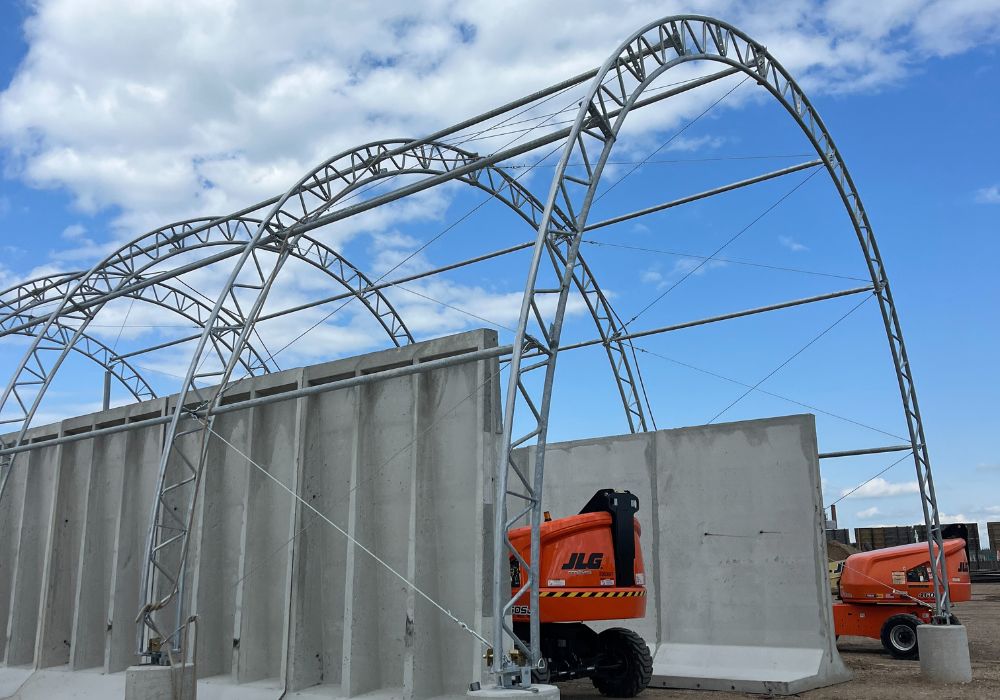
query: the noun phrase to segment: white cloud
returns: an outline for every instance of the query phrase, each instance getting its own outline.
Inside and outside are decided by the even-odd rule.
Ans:
[[[616,5],[588,0],[573,4],[573,23],[565,22],[566,6],[522,0],[518,3],[383,2],[374,4],[306,3],[281,13],[265,2],[221,3],[209,0],[170,4],[135,3],[124,0],[39,0],[24,30],[30,50],[0,98],[0,145],[11,175],[35,187],[66,188],[82,212],[114,211],[111,233],[74,223],[62,233],[68,245],[30,275],[88,266],[127,237],[185,217],[222,214],[286,190],[314,165],[347,148],[387,136],[418,136],[600,64],[624,37],[653,18],[684,10],[711,14],[738,25],[770,47],[809,92],[836,93],[875,89],[905,77],[923,60],[996,40],[1000,8],[971,0],[907,2],[755,3],[730,0],[646,1]],[[443,220],[455,188],[439,188],[323,228],[321,238],[336,249],[357,237],[370,236],[367,260],[354,261],[375,277],[399,265],[398,275],[434,266],[425,255],[410,256],[420,243],[403,224]],[[366,350],[382,340],[356,303],[325,323],[326,308],[262,325],[268,343],[280,346],[314,323],[320,327],[288,352],[297,360]],[[442,279],[406,285],[409,289],[507,326],[516,321],[521,291]],[[633,115],[615,155],[646,154],[664,133],[703,111],[720,92],[696,91]],[[396,289],[391,297],[414,332],[431,335],[483,324],[468,315]],[[329,278],[299,269],[281,279],[268,303],[269,310],[302,303],[328,293]],[[671,269],[647,269],[642,280],[660,288],[689,273],[701,275],[726,263],[680,260]],[[158,318],[154,308],[135,304],[122,340],[171,333],[152,327]],[[671,150],[697,150],[721,146],[720,137],[686,134],[672,141]],[[221,282],[218,270],[204,270],[186,279],[211,297]],[[122,303],[104,311],[105,337],[125,318]],[[749,85],[727,100],[723,108],[736,109],[754,99]],[[161,366],[183,375],[185,356],[180,350]],[[690,77],[703,68],[692,65],[676,68],[671,79]],[[468,144],[482,153],[500,143],[494,139]],[[7,284],[15,273],[0,267],[0,283]],[[573,296],[569,312],[582,313],[582,302]],[[0,196],[0,216],[11,207],[8,199]],[[567,94],[558,106],[573,105],[576,94]]]
[[[657,269],[651,268],[644,271],[641,275],[640,279],[643,284],[654,285],[659,285],[663,279],[663,274]]]
[[[790,236],[784,235],[778,236],[778,238],[781,245],[786,248],[794,252],[804,252],[809,250],[809,248],[803,244],[800,243]]]
[[[87,230],[86,227],[79,223],[75,223],[66,227],[62,232],[61,237],[66,240],[73,240],[78,239],[85,234]]]
[[[975,202],[983,204],[1000,204],[1000,185],[995,185],[982,188],[976,191],[975,196]]]
[[[719,147],[725,143],[725,139],[721,137],[706,135],[695,137],[691,137],[679,136],[671,140],[666,150],[671,151],[688,152],[692,152],[715,149]]]
[[[963,513],[951,514],[947,514],[943,512],[939,512],[939,521],[942,523],[957,523],[968,522],[969,520],[968,516]]]
[[[39,0],[24,29],[30,50],[0,99],[0,140],[18,177],[38,187],[67,187],[81,210],[89,212],[118,207],[117,226],[130,233],[191,215],[226,211],[286,189],[310,166],[347,147],[391,134],[419,135],[601,63],[612,48],[636,28],[657,17],[686,10],[714,15],[740,26],[768,46],[809,90],[834,93],[875,89],[906,76],[920,61],[997,41],[1000,12],[997,3],[969,0],[795,2],[782,4],[705,0],[684,3],[648,0],[621,5],[586,0],[573,4],[573,23],[566,23],[566,5],[529,2],[460,4],[434,0],[417,5],[399,0],[376,3],[304,3],[284,13],[263,2],[223,3],[207,0],[160,5],[119,0]],[[635,114],[627,138],[671,126],[707,105],[690,98],[681,112],[657,114],[654,122]],[[683,137],[673,148],[711,147],[712,137]]]
[[[857,498],[874,498],[895,496],[913,494],[919,493],[919,486],[916,481],[910,482],[890,482],[880,476],[870,481],[866,484],[851,493],[851,489],[844,489],[841,494],[842,497]]]
[[[1000,462],[992,462],[988,463],[984,462],[985,463],[979,463],[976,467],[977,471],[996,472],[1000,472]]]
[[[860,519],[866,520],[874,518],[882,514],[878,507],[874,506],[863,510],[856,513],[856,516]]]

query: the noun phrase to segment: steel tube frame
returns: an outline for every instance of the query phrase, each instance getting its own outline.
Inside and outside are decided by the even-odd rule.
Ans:
[[[167,467],[182,422],[193,413],[210,423],[253,333],[269,291],[296,242],[309,231],[457,178],[482,187],[479,178],[499,172],[494,165],[553,143],[564,142],[547,199],[529,208],[536,235],[511,354],[511,370],[506,394],[501,452],[495,473],[493,587],[494,671],[500,685],[530,684],[531,669],[539,658],[538,563],[545,448],[552,391],[558,355],[560,344],[569,292],[574,283],[583,294],[602,333],[605,348],[634,336],[604,332],[617,318],[593,305],[603,297],[578,252],[585,231],[753,183],[736,183],[589,226],[587,220],[602,173],[629,112],[730,76],[746,74],[778,100],[812,144],[848,212],[869,271],[872,287],[835,294],[872,292],[876,295],[895,369],[920,488],[935,593],[935,622],[947,624],[950,611],[939,516],[927,447],[909,361],[881,255],[857,190],[822,120],[794,80],[763,46],[729,24],[704,16],[682,14],[650,23],[623,42],[601,67],[419,140],[374,143],[340,154],[308,174],[283,196],[246,208],[235,217],[270,207],[266,215],[235,249],[151,277],[147,285],[228,258],[237,259],[228,280],[207,319],[171,417],[159,466],[158,493],[148,536],[149,559],[143,573],[143,626],[139,632],[139,652],[143,652],[144,629],[160,632],[153,615],[173,600],[186,563],[187,538],[156,539],[160,505],[164,492],[187,493],[180,525],[189,529],[206,449],[205,439],[197,463],[187,462],[168,479]],[[68,292],[43,322],[27,323],[21,330],[43,325],[39,338],[58,320],[69,318],[81,324],[79,334],[93,316],[88,311],[127,293],[137,274],[186,248],[186,239],[232,226],[233,217],[173,225],[139,238],[95,267]],[[591,79],[572,126],[487,156],[478,156],[435,141]],[[694,61],[717,62],[723,69],[657,95],[646,91],[671,68]],[[422,179],[360,202],[335,208],[364,185],[397,174],[427,175]],[[219,321],[236,288],[257,290],[257,297],[239,329]],[[526,596],[532,613],[530,646],[517,639],[509,619],[513,604]],[[529,562],[509,545],[508,530],[526,516],[531,528]],[[520,590],[512,592],[505,581],[510,556],[525,566],[529,578]],[[157,566],[156,557],[174,543],[180,543],[171,555],[179,561],[180,575]],[[200,363],[212,349],[224,360],[221,371],[200,370]],[[513,449],[530,444],[534,457],[523,470],[513,459]],[[530,429],[514,438],[515,413],[527,409]],[[683,328],[774,309],[764,307],[678,326]],[[510,192],[513,202],[523,195],[507,181],[489,182],[494,192]],[[553,265],[555,282],[542,283],[541,260],[546,254]],[[267,247],[278,256],[271,267],[262,265],[255,255]],[[515,663],[507,650],[510,642],[526,654],[527,663]],[[168,581],[166,597],[151,579],[154,570]],[[569,174],[569,164],[583,164],[584,176]],[[218,386],[207,390],[196,383],[216,378]],[[235,336],[229,352],[218,340]],[[22,436],[37,405],[37,399],[22,427]],[[239,275],[256,270],[249,285]],[[753,181],[778,177],[779,170]],[[643,334],[678,329],[666,326]],[[175,610],[180,621],[183,595]],[[554,308],[541,302],[555,296]],[[771,306],[783,308],[806,300]],[[25,369],[30,351],[16,374]]]
[[[818,454],[818,459],[826,459],[875,454],[908,451],[913,449],[913,445],[899,445],[857,449],[852,450],[828,452]]]
[[[759,183],[821,165],[824,163],[820,158],[812,160],[714,188],[622,215],[614,217],[589,225],[584,229],[585,233],[601,228],[672,208],[689,203]]]
[[[146,265],[123,276],[125,282],[111,293],[101,294],[93,289],[90,280],[101,277],[100,273],[73,273],[60,276],[50,284],[39,284],[38,279],[25,284],[27,294],[12,288],[16,299],[30,299],[29,303],[7,314],[0,322],[0,336],[41,328],[7,386],[0,402],[1,409],[12,396],[23,412],[22,426],[13,444],[20,444],[53,378],[70,351],[83,341],[85,329],[109,300],[123,296],[149,301],[180,314],[203,328],[213,309],[186,292],[166,284],[166,280],[216,260],[220,256],[209,256],[197,262],[148,277],[141,273],[175,254],[226,244],[234,249],[224,256],[236,255],[241,248],[232,236],[250,225],[260,225],[258,220],[239,218],[227,223],[227,234],[218,239],[212,238],[212,231],[186,246],[193,233],[184,238],[172,235],[163,255],[153,256]],[[396,346],[414,341],[412,335],[387,298],[379,290],[371,291],[372,281],[336,251],[308,236],[301,236],[302,244],[291,249],[290,256],[308,263],[330,276],[357,297],[381,325]],[[212,345],[222,362],[234,355],[248,375],[270,371],[268,354],[263,356],[248,340],[237,350],[227,337],[247,325],[238,298],[230,295],[231,304],[224,304],[215,319],[223,319],[223,331],[213,338]],[[48,348],[60,352],[50,367],[46,367],[40,355],[42,338],[51,336],[54,328],[60,328],[63,317],[71,318],[77,323],[62,334],[60,347]],[[23,310],[47,305],[59,301],[57,309],[44,318],[23,319]],[[0,500],[3,495],[11,467],[0,459]],[[37,392],[28,406],[20,394],[38,386]],[[46,298],[44,292],[66,288],[62,297]],[[253,252],[276,252],[270,243],[265,243]],[[84,309],[97,309],[82,315],[63,314],[68,306],[76,313]],[[74,301],[77,294],[94,297],[82,304]],[[190,225],[190,221],[165,227],[170,230]],[[154,232],[142,238],[157,237],[160,233]],[[192,317],[190,309],[200,312]]]
[[[509,205],[534,227],[542,206],[517,180],[474,154],[449,145],[425,142],[416,149],[410,147],[413,141],[376,142],[334,157],[301,179],[267,214],[243,249],[215,306],[219,308],[232,296],[240,275],[245,269],[257,275],[251,283],[242,282],[241,288],[257,289],[258,294],[235,343],[237,349],[220,372],[199,371],[209,340],[219,332],[216,318],[207,321],[180,391],[178,406],[186,404],[193,393],[196,404],[212,407],[220,405],[241,347],[254,324],[260,320],[263,304],[290,250],[303,235],[304,231],[347,195],[357,193],[367,185],[399,174],[428,176],[416,185],[404,186],[383,197],[393,201],[423,188],[421,182],[456,179],[478,187]],[[143,572],[142,595],[147,602],[140,615],[145,626],[139,630],[137,648],[142,654],[147,634],[179,642],[183,600],[176,600],[177,628],[162,629],[153,617],[178,597],[186,563],[188,535],[208,443],[204,438],[199,456],[192,461],[183,455],[180,476],[167,473],[176,438],[191,431],[179,432],[183,410],[177,408],[167,430],[164,450],[160,459],[157,496],[151,517],[147,543],[148,560]],[[645,429],[645,418],[624,344],[612,337],[617,331],[617,318],[582,260],[573,279],[587,303],[603,337],[610,339],[606,346],[631,429]],[[254,266],[247,263],[268,236],[280,236],[280,250],[268,273],[254,257]],[[168,494],[170,498],[181,498],[184,510],[179,516],[170,508],[171,524],[161,523]],[[218,387],[205,393],[195,382],[212,378]],[[194,429],[207,435],[215,416],[210,409],[204,426]],[[154,576],[166,579],[166,594],[160,594]],[[180,566],[163,565],[165,558]],[[557,253],[553,253],[553,264],[558,266]],[[557,211],[557,218],[567,218]]]
[[[500,357],[511,354],[512,345],[504,345],[421,362],[419,359],[410,365],[372,372],[312,386],[306,386],[284,392],[223,404],[207,410],[186,410],[186,415],[198,418],[221,415],[251,408],[322,394],[328,392],[377,382]],[[171,416],[160,416],[107,427],[27,443],[14,447],[0,449],[0,455],[6,456],[148,427],[166,424],[171,421]]]
[[[793,300],[710,317],[703,318],[681,323],[624,334],[616,338],[620,340],[630,340],[723,321],[789,308],[852,295],[875,291],[871,286],[866,286]],[[559,347],[561,352],[595,345],[603,341],[599,339],[592,339]]]
[[[540,658],[538,610],[539,535],[546,435],[551,392],[568,287],[564,274],[559,289],[559,303],[548,327],[537,311],[536,297],[551,290],[535,287],[542,248],[554,237],[548,226],[552,208],[558,200],[567,211],[577,211],[575,231],[568,243],[567,270],[572,268],[600,176],[624,118],[642,93],[659,76],[676,65],[695,60],[720,61],[749,75],[779,100],[807,136],[829,172],[852,219],[879,303],[896,371],[918,474],[934,581],[936,621],[947,624],[949,604],[939,520],[925,440],[908,361],[883,264],[857,192],[825,126],[795,82],[765,48],[730,25],[701,15],[672,16],[646,26],[627,39],[601,68],[579,110],[554,176],[523,298],[505,406],[503,444],[495,478],[494,569],[494,672],[501,686],[510,686],[517,680],[530,684],[530,670]],[[519,344],[525,338],[532,313],[545,340],[546,361],[523,367]],[[508,622],[513,604],[527,594],[531,613],[531,648],[526,650]],[[523,516],[530,516],[531,538],[530,563],[526,562],[508,540],[508,529]],[[511,430],[519,393],[535,418],[533,430],[514,441]],[[528,570],[528,581],[509,598],[504,575],[508,556],[516,559]],[[514,461],[512,450],[530,440],[534,440],[531,484]],[[522,375],[542,367],[546,369],[542,389],[528,393]],[[570,176],[566,169],[573,155],[587,166],[587,178]],[[505,651],[508,639],[528,654],[526,663],[515,663]],[[523,483],[526,495],[510,492],[507,480],[511,472]],[[528,505],[508,517],[508,500],[513,497]],[[648,53],[648,47],[669,45],[671,49]],[[588,157],[587,145],[601,154],[596,158]],[[589,116],[597,126],[591,130],[584,127]]]

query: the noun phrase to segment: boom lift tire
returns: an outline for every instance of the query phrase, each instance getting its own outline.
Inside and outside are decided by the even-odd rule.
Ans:
[[[618,698],[627,698],[634,697],[648,686],[652,673],[652,658],[645,642],[638,634],[631,630],[623,628],[612,628],[599,633],[598,638],[605,659],[612,660],[616,668],[612,670],[595,672],[591,677],[593,684],[603,696]]]
[[[905,660],[918,658],[919,654],[917,634],[917,628],[921,623],[920,619],[913,615],[907,614],[892,615],[884,624],[881,631],[881,641],[884,647],[893,658]]]

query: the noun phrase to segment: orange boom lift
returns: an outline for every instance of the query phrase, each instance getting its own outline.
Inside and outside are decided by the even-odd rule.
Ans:
[[[901,659],[916,659],[919,655],[916,626],[931,622],[934,601],[933,586],[930,575],[929,549],[927,543],[916,543],[853,554],[845,560],[839,586],[840,601],[833,604],[835,632],[838,637],[843,635],[860,636],[878,639],[893,657]],[[964,602],[971,600],[971,585],[965,540],[948,539],[943,542],[951,603]],[[958,624],[957,618],[951,615],[951,624]]]
[[[615,627],[597,633],[584,622],[644,618],[646,607],[645,573],[640,544],[640,526],[634,515],[640,509],[637,497],[629,492],[604,489],[597,492],[577,515],[552,520],[547,516],[540,529],[540,646],[545,666],[533,674],[537,682],[555,682],[588,677],[602,694],[612,697],[633,697],[648,686],[652,671],[652,660],[646,642],[632,630]],[[526,593],[513,607],[514,632],[525,642],[530,642],[529,622],[530,608]],[[509,532],[510,542],[526,562],[530,560],[530,528],[522,527]],[[511,594],[516,594],[526,580],[527,571],[511,556]]]

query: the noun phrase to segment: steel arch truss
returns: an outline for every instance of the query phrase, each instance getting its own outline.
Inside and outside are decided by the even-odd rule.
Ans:
[[[479,156],[442,143],[430,142],[413,147],[411,142],[397,140],[368,144],[323,164],[283,197],[264,221],[260,222],[257,234],[247,245],[218,303],[233,296],[241,270],[248,269],[257,276],[251,288],[259,289],[258,298],[249,311],[240,340],[245,340],[261,313],[265,299],[287,257],[306,238],[304,225],[314,222],[346,196],[399,175],[423,175],[440,181],[455,179],[479,187],[511,208],[536,229],[543,214],[541,202],[512,176],[491,165],[479,166]],[[170,455],[181,451],[173,449],[173,442],[194,432],[211,430],[213,409],[221,400],[223,391],[227,388],[234,368],[231,362],[220,372],[199,372],[199,354],[206,348],[213,329],[207,325],[177,405],[196,404],[202,425],[181,430],[182,411],[175,412],[161,460],[157,503],[151,524],[143,589],[149,600],[144,616],[147,627],[161,638],[172,638],[183,618],[180,603],[176,608],[176,628],[163,630],[153,615],[170,604],[179,593],[186,559],[188,526],[175,516],[179,508],[190,524],[208,442],[203,439],[200,456],[193,460],[183,455],[178,469],[169,472]],[[572,280],[593,315],[606,350],[632,431],[647,429],[627,348],[629,344],[614,337],[621,333],[616,316],[589,269],[582,261]],[[266,232],[275,221],[282,227],[281,249],[270,273],[265,275],[259,265],[250,263],[253,250],[269,245]],[[219,390],[207,397],[194,382],[210,378]],[[553,265],[558,266],[562,253],[555,246],[551,252]],[[555,212],[560,221],[570,221],[560,212]]]
[[[85,337],[84,331],[108,300],[119,297],[141,299],[179,314],[201,329],[212,315],[213,308],[195,296],[165,282],[177,273],[142,274],[171,257],[214,247],[224,247],[223,253],[208,257],[222,260],[237,254],[244,242],[239,237],[259,224],[258,220],[235,216],[223,227],[216,218],[182,222],[145,236],[139,240],[168,241],[160,252],[135,243],[125,247],[132,252],[140,250],[144,264],[130,277],[120,271],[128,267],[121,261],[133,259],[120,250],[111,257],[121,276],[111,290],[113,276],[104,272],[70,273],[24,283],[0,294],[5,314],[0,320],[0,335],[38,333],[8,385],[0,406],[10,406],[19,414],[8,422],[21,424],[20,433],[8,448],[20,445],[43,396],[60,365],[71,350],[79,351]],[[378,290],[371,290],[372,280],[337,252],[311,237],[303,236],[290,254],[327,274],[361,301],[397,346],[414,341],[411,334],[387,298]],[[221,365],[235,354],[234,341],[245,321],[238,299],[232,294],[231,303],[221,307],[216,319],[225,331],[213,339],[212,348]],[[270,371],[268,350],[248,341],[237,352],[237,362],[248,376]],[[273,241],[263,243],[254,254],[279,252]],[[55,310],[33,318],[28,312],[53,306]],[[0,478],[0,496],[6,479],[6,470]],[[47,363],[42,357],[55,353],[55,359]],[[164,238],[163,231],[175,232]],[[50,342],[58,336],[59,344]]]
[[[38,278],[13,287],[0,294],[0,337],[17,334],[35,338],[30,350],[31,356],[23,371],[12,379],[8,390],[14,406],[22,415],[7,419],[7,423],[20,423],[25,431],[33,414],[32,405],[37,409],[45,389],[49,386],[55,371],[70,351],[81,353],[103,366],[139,401],[154,398],[156,394],[134,366],[100,341],[85,333],[77,325],[65,323],[62,316],[47,325],[45,317],[32,317],[26,311],[59,300],[64,290],[83,273],[71,273],[50,278]],[[126,294],[125,298],[142,301],[171,312],[198,327],[212,310],[196,296],[163,281],[148,285],[140,285]],[[238,315],[225,308],[222,313],[229,323],[235,326],[242,322]],[[257,363],[264,363],[264,356],[252,346],[248,351]],[[46,362],[44,357],[56,353],[57,362]],[[18,301],[23,303],[24,309],[17,307]],[[20,444],[19,439],[10,446]],[[70,321],[80,321],[69,316]],[[137,282],[145,282],[139,276]],[[35,336],[36,331],[45,334]]]
[[[114,350],[95,337],[84,333],[72,350],[95,362],[122,385],[137,402],[156,398],[156,393],[136,368],[126,360],[118,357]],[[61,351],[75,333],[75,329],[57,323],[50,327],[46,334],[44,343],[36,349],[35,366],[44,367],[39,354],[45,351]],[[33,337],[29,331],[22,330],[15,333],[20,336]],[[20,397],[16,397],[21,410],[27,409]],[[44,382],[45,374],[38,374],[36,379]]]
[[[505,408],[503,461],[498,468],[495,534],[494,587],[496,624],[494,669],[507,686],[515,675],[524,677],[533,662],[540,658],[537,613],[531,616],[531,649],[524,649],[509,624],[511,608],[523,595],[528,595],[532,611],[538,611],[539,526],[548,412],[568,289],[568,279],[577,262],[578,248],[603,170],[624,121],[631,110],[644,105],[639,98],[658,77],[674,66],[691,61],[717,61],[729,67],[718,76],[744,73],[763,86],[787,109],[819,153],[849,212],[878,298],[897,374],[917,470],[925,515],[933,535],[929,537],[938,615],[948,617],[948,600],[939,522],[924,435],[909,366],[882,259],[856,189],[826,127],[796,83],[765,48],[728,24],[702,16],[677,16],[649,24],[625,41],[597,72],[570,131],[551,188],[522,305]],[[507,529],[524,516],[529,514],[532,528],[529,576],[522,589],[512,597],[503,588],[507,556],[520,557],[507,538]],[[562,242],[566,251],[555,313],[546,318],[539,313],[537,300],[554,292],[538,284],[537,256],[542,247]],[[520,343],[531,327],[541,329],[546,361],[525,363]],[[510,434],[518,398],[523,398],[535,419],[532,431],[516,439]],[[524,474],[513,460],[512,449],[532,439],[536,440],[532,475]],[[571,233],[553,225],[552,212],[557,206],[576,215]],[[509,640],[529,653],[529,665],[514,664],[502,651]],[[540,390],[527,391],[526,374],[545,370]],[[510,473],[527,489],[524,494],[512,494],[508,488]],[[585,164],[585,177],[568,174],[567,167],[571,162]]]
[[[215,410],[233,387],[233,372],[241,364],[249,376],[269,369],[251,342],[263,310],[270,291],[288,258],[299,258],[334,274],[370,310],[396,345],[413,339],[387,299],[375,292],[382,287],[307,234],[314,230],[452,180],[477,186],[514,210],[537,231],[512,349],[504,412],[502,445],[495,475],[493,578],[493,671],[504,685],[530,681],[531,667],[540,657],[538,568],[545,450],[552,392],[569,294],[577,288],[598,326],[598,342],[606,349],[632,431],[647,428],[636,385],[638,368],[630,363],[630,337],[580,255],[580,245],[606,164],[630,112],[726,77],[743,75],[760,85],[785,107],[821,158],[785,172],[824,164],[849,214],[871,277],[871,292],[877,298],[896,372],[921,492],[933,569],[937,621],[948,620],[949,604],[939,517],[923,428],[909,363],[883,262],[857,190],[823,122],[794,80],[765,48],[731,25],[704,16],[672,16],[645,26],[623,42],[601,67],[416,141],[380,141],[342,152],[308,173],[285,194],[224,218],[190,220],[158,229],[129,243],[83,275],[58,278],[47,285],[30,284],[18,292],[7,333],[33,332],[35,339],[0,401],[0,410],[14,398],[25,414],[20,441],[55,370],[84,336],[86,327],[105,303],[226,259],[233,267],[213,306],[202,305],[195,350],[166,430],[144,564],[139,652],[144,653],[148,635],[179,641],[189,532]],[[442,142],[471,128],[487,133],[491,120],[577,86],[587,89],[571,127],[537,124],[538,137],[483,156]],[[552,143],[563,148],[546,198],[542,200],[503,170],[503,163]],[[691,62],[713,62],[722,68],[717,72],[654,91],[649,88],[670,69]],[[526,597],[532,612],[530,649],[513,634],[511,610]],[[525,561],[507,539],[507,530],[527,517],[531,527],[530,561]],[[36,369],[34,356],[54,327],[63,347],[49,368]],[[506,583],[510,557],[517,558],[529,573],[523,587],[512,595]],[[185,454],[178,441],[191,434],[201,438],[199,454]],[[159,272],[172,257],[201,250],[206,255]],[[32,380],[38,388],[33,402],[24,401],[13,388]],[[522,468],[513,458],[513,449],[529,446],[535,452]],[[515,436],[515,415],[529,427]],[[510,654],[512,644],[524,654]]]

